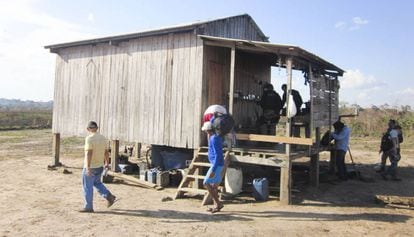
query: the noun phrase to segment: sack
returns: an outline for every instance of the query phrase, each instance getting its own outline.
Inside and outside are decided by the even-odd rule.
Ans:
[[[386,132],[382,137],[381,139],[381,143],[380,147],[381,151],[388,151],[393,148],[393,142],[391,137],[389,133],[390,132]]]
[[[227,134],[233,129],[235,122],[233,118],[230,114],[227,114],[215,113],[213,118],[212,119],[211,124],[212,122],[212,126],[217,135],[223,136]]]
[[[322,137],[320,141],[320,145],[323,146],[328,146],[333,139],[330,135],[330,131],[326,131],[324,135]]]
[[[294,117],[297,113],[297,109],[292,95],[290,95],[289,98],[289,109],[287,113],[287,117],[290,118]]]

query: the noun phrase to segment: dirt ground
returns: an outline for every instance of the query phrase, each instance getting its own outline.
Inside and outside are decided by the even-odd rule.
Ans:
[[[374,202],[375,194],[409,196],[414,196],[414,159],[413,141],[407,141],[403,149],[399,172],[402,181],[385,181],[374,171],[373,166],[378,160],[378,155],[375,151],[378,142],[364,139],[352,139],[352,155],[362,173],[368,182],[354,179],[344,182],[322,182],[319,188],[313,188],[307,185],[294,186],[300,191],[294,193],[293,205],[281,206],[277,199],[277,194],[272,193],[270,201],[265,202],[256,202],[248,195],[226,201],[223,211],[213,215],[205,211],[207,207],[200,207],[201,199],[189,198],[163,202],[162,198],[174,195],[175,189],[153,190],[117,182],[106,186],[120,199],[110,208],[106,208],[105,200],[95,194],[94,205],[95,213],[86,214],[77,212],[83,205],[81,186],[82,139],[72,138],[62,139],[61,160],[72,174],[64,174],[62,170],[48,171],[46,166],[51,163],[51,135],[50,130],[18,131],[0,132],[0,191],[0,236],[195,236],[412,236],[414,231],[414,210],[407,207],[394,207],[386,206]]]

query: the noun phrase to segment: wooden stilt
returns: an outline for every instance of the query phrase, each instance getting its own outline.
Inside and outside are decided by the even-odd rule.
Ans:
[[[54,158],[53,165],[55,166],[59,166],[61,165],[60,160],[60,133],[54,133],[53,136],[53,147],[52,151],[53,155],[53,160]]]
[[[112,140],[111,143],[111,170],[115,172],[118,164],[119,150],[119,140]]]
[[[230,79],[229,98],[229,111],[227,111],[231,114],[233,114],[233,110],[234,94],[234,86],[235,68],[235,47],[234,45],[231,49],[231,53],[230,70]]]
[[[312,154],[311,157],[310,177],[310,182],[312,186],[318,187],[319,185],[319,152],[316,154]],[[316,146],[319,146],[320,138],[320,129],[318,126],[315,130],[316,142]]]
[[[287,158],[286,162],[286,166],[281,168],[280,181],[280,203],[284,205],[289,205],[291,202],[291,172],[292,168],[291,153],[291,145],[287,143],[286,146],[286,154]],[[288,58],[286,64],[287,74],[288,76],[287,81],[286,110],[286,114],[289,115],[289,101],[291,92],[292,84],[292,58]],[[292,134],[291,127],[292,120],[288,115],[286,126],[286,137],[291,137],[291,132]]]
[[[136,142],[135,146],[136,152],[135,154],[137,159],[139,159],[141,156],[141,152],[142,144],[140,142]]]

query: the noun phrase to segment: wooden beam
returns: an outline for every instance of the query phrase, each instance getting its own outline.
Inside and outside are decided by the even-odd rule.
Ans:
[[[111,143],[111,170],[115,172],[118,164],[119,150],[119,140],[112,140]]]
[[[377,202],[381,202],[387,204],[391,204],[406,205],[412,207],[414,207],[414,197],[404,196],[400,196],[382,195],[377,195],[375,196]]]
[[[229,109],[228,113],[233,114],[234,93],[234,85],[235,67],[235,46],[233,45],[231,49],[231,53],[230,70],[230,79],[229,98]]]
[[[131,176],[119,173],[114,172],[112,171],[108,171],[108,175],[110,175],[119,179],[121,179],[135,184],[141,187],[148,188],[152,188],[158,190],[160,190],[163,189],[155,184],[145,181],[141,180]]]
[[[141,153],[142,145],[140,142],[136,142],[135,146],[136,152],[135,154],[138,159],[141,157]]]
[[[54,133],[53,136],[53,142],[52,153],[54,160],[53,162],[54,166],[59,166],[61,165],[60,160],[60,133]]]
[[[269,135],[251,134],[243,134],[237,133],[236,136],[237,140],[259,141],[265,142],[282,143],[288,144],[307,145],[313,145],[313,139],[309,138],[288,137],[274,136]]]
[[[261,158],[245,156],[232,155],[230,158],[232,163],[233,162],[260,165],[276,167],[285,167],[286,165],[285,159],[277,158]]]
[[[319,185],[319,153],[317,153],[311,155],[310,166],[311,164],[310,171],[310,182],[312,186],[318,187]],[[317,127],[315,132],[316,140],[316,144],[318,145],[320,141],[320,129],[321,128]]]
[[[291,152],[291,146],[288,142],[286,145],[286,157],[287,155],[286,163],[286,167],[281,167],[280,178],[280,203],[283,205],[287,205],[291,204],[291,196],[292,180],[291,182],[292,176],[291,174],[292,170],[292,163],[290,154]],[[292,58],[288,58],[286,63],[287,67],[287,76],[288,74],[287,83],[286,109],[286,113],[288,116],[289,107],[289,98],[291,93],[292,75]],[[286,125],[286,137],[290,138],[291,134],[291,118],[288,117]]]

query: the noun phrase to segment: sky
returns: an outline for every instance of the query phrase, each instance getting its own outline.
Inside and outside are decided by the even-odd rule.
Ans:
[[[42,101],[53,100],[55,55],[42,47],[46,45],[142,31],[174,25],[248,13],[272,43],[296,45],[329,61],[346,71],[341,80],[340,101],[349,105],[356,104],[365,107],[385,105],[394,106],[408,105],[414,108],[414,49],[413,45],[414,37],[414,1],[408,0],[385,1],[361,0],[292,0],[288,1],[270,0],[192,0],[171,1],[165,0],[73,0],[69,1],[57,0],[0,0],[0,98]],[[286,76],[286,70],[277,68],[272,71],[272,81],[280,92],[280,80]],[[293,78],[295,88],[308,95],[301,73],[295,73]]]

